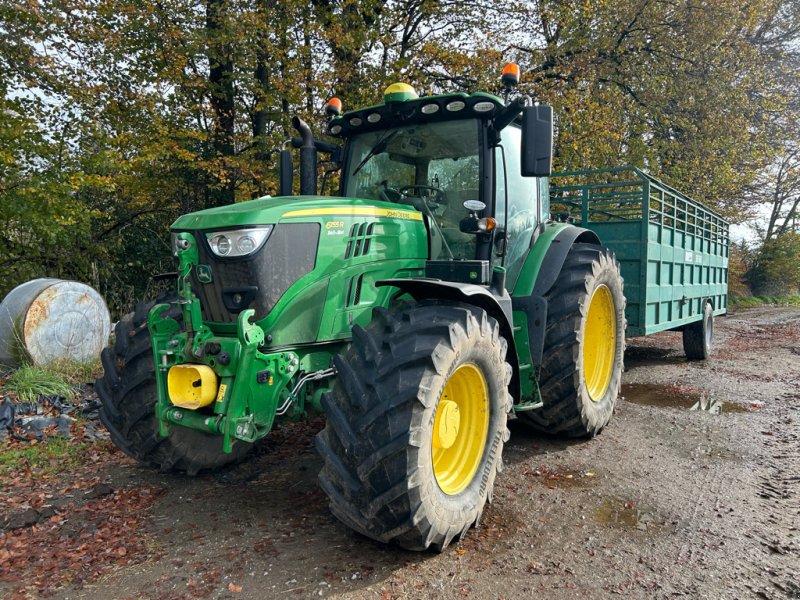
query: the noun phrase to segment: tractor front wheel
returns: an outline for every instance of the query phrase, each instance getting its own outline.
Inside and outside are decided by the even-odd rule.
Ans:
[[[544,405],[541,409],[518,413],[521,419],[540,431],[572,437],[593,436],[600,432],[611,419],[620,388],[623,361],[625,328],[623,283],[618,264],[610,252],[592,244],[578,243],[571,248],[557,280],[547,294],[548,308],[540,381],[540,387]]]
[[[192,476],[202,470],[215,470],[241,459],[253,445],[237,441],[231,454],[225,454],[222,447],[223,437],[173,425],[168,437],[159,436],[155,410],[157,395],[152,348],[147,323],[148,312],[157,302],[138,304],[134,313],[123,318],[115,327],[115,345],[105,349],[101,355],[104,373],[95,385],[101,404],[100,417],[115,444],[131,457],[163,471],[183,471]],[[181,321],[181,312],[173,306],[166,315]]]
[[[396,543],[410,550],[443,549],[455,538],[460,540],[479,519],[486,501],[490,500],[496,473],[502,468],[502,446],[508,437],[507,416],[512,404],[508,391],[511,369],[505,361],[507,342],[500,336],[498,323],[477,307],[430,302],[395,313],[378,308],[368,328],[354,328],[351,349],[335,360],[339,375],[331,393],[322,399],[328,423],[315,442],[324,462],[319,479],[334,515],[348,526],[374,540]]]

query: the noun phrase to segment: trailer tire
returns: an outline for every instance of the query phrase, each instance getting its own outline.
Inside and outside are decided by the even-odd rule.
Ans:
[[[714,322],[713,308],[710,302],[706,302],[704,306],[703,318],[684,327],[682,334],[684,350],[688,360],[705,360],[709,358],[712,351]]]
[[[376,541],[395,543],[407,549],[420,551],[432,548],[441,552],[454,539],[460,539],[478,522],[487,500],[491,501],[495,477],[502,467],[502,448],[509,435],[506,425],[512,401],[507,389],[512,369],[506,361],[507,343],[499,334],[499,324],[478,307],[462,304],[428,301],[399,312],[375,309],[372,323],[365,329],[355,326],[350,350],[334,359],[339,375],[331,391],[322,398],[328,424],[315,440],[324,464],[318,479],[329,500],[331,512],[348,527]]]
[[[168,437],[159,436],[155,408],[157,396],[152,348],[147,323],[148,312],[155,304],[169,302],[169,298],[160,298],[154,302],[138,304],[133,314],[127,315],[116,325],[114,346],[102,350],[101,359],[105,374],[94,384],[101,402],[100,419],[108,431],[114,444],[132,458],[163,471],[178,471],[193,475],[205,470],[215,470],[241,460],[253,445],[236,441],[231,454],[224,454],[222,447],[223,437],[173,425]],[[165,315],[180,322],[183,314],[173,306]]]
[[[570,437],[595,436],[607,425],[613,414],[621,383],[625,342],[625,300],[619,266],[611,252],[594,244],[576,243],[571,247],[558,278],[546,295],[548,309],[542,363],[539,380],[543,403],[540,409],[517,413],[521,420],[539,431]]]

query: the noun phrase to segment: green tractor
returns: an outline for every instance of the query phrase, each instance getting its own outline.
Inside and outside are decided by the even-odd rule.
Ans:
[[[327,420],[315,443],[324,463],[318,479],[338,520],[368,537],[414,550],[443,549],[478,522],[500,471],[508,418],[516,417],[540,431],[574,437],[595,436],[610,422],[620,388],[626,322],[623,282],[615,256],[590,229],[548,219],[552,145],[552,109],[521,98],[510,101],[483,92],[420,97],[405,83],[388,87],[382,104],[342,114],[331,104],[327,131],[338,143],[318,141],[299,118],[300,196],[291,196],[291,154],[282,155],[281,194],[185,215],[171,226],[178,267],[176,294],[167,301],[143,305],[117,325],[115,345],[102,353],[105,374],[97,383],[103,421],[116,445],[131,456],[158,469],[198,473],[238,461],[278,423],[321,412]],[[340,168],[338,196],[316,195],[317,153],[326,152]]]

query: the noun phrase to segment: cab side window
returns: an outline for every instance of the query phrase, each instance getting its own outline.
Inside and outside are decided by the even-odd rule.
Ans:
[[[537,205],[541,183],[538,178],[522,176],[520,164],[521,132],[519,128],[512,125],[505,128],[501,133],[501,145],[503,149],[497,148],[495,152],[496,183],[495,188],[495,214],[499,229],[504,229],[508,241],[506,261],[508,284],[509,290],[513,288],[528,252],[533,234],[538,222]],[[507,190],[508,212],[506,225],[506,184]]]

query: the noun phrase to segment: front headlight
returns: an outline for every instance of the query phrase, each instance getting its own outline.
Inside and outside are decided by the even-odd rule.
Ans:
[[[213,253],[219,257],[238,257],[250,255],[258,251],[264,244],[273,229],[272,224],[263,227],[224,231],[219,231],[206,233],[206,238]]]

